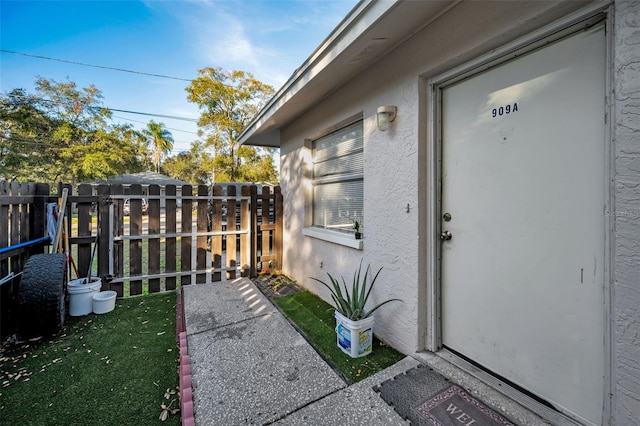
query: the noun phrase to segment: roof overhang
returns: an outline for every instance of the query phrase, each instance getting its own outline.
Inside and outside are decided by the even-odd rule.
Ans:
[[[362,0],[295,72],[262,109],[240,135],[239,139],[242,144],[275,147],[280,147],[280,129],[287,125],[377,61],[462,0],[420,1],[406,1]]]

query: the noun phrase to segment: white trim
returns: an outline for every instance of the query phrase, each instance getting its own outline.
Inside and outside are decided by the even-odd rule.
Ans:
[[[359,250],[363,249],[363,239],[355,239],[353,235],[312,227],[302,228],[302,234],[305,236],[318,239],[332,243],[350,247]]]
[[[521,56],[522,50],[531,51],[548,44],[549,38],[558,39],[576,32],[572,26],[606,12],[612,1],[603,1],[571,14],[561,20],[545,26],[529,34],[464,64],[441,74],[431,79],[430,84],[445,87],[471,75],[474,75],[512,59],[517,56]]]
[[[614,26],[615,12],[613,4],[608,7],[605,23],[606,51],[606,61],[605,82],[606,98],[605,102],[606,114],[604,153],[605,165],[604,169],[605,177],[605,183],[605,217],[604,286],[604,313],[605,317],[604,338],[604,384],[603,419],[602,424],[615,424],[614,405],[616,398],[615,367],[615,337],[614,294],[613,273],[615,262],[615,197],[615,160],[613,138],[615,131],[615,124],[614,85],[612,84],[615,73],[614,64]]]

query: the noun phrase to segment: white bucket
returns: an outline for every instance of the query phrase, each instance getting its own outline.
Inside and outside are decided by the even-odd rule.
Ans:
[[[101,290],[101,278],[93,277],[92,276],[89,283],[87,278],[81,278],[68,282],[67,289],[69,296],[69,316],[82,316],[91,313],[93,309],[92,302],[92,296]]]
[[[97,314],[102,314],[110,312],[114,310],[115,306],[115,302],[117,294],[115,291],[104,291],[93,295],[93,312]]]
[[[368,355],[372,352],[373,340],[373,332],[374,318],[371,317],[356,321],[350,320],[338,312],[335,312],[336,324],[337,344],[340,349],[351,357],[356,358]]]

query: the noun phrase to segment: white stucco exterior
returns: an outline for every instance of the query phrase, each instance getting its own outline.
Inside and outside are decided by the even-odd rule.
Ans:
[[[434,276],[430,223],[434,216],[429,194],[433,186],[430,144],[433,133],[430,79],[498,49],[586,9],[606,12],[609,37],[609,83],[613,96],[609,100],[611,201],[610,230],[605,245],[610,257],[606,291],[607,362],[611,397],[603,403],[603,424],[640,424],[640,2],[623,0],[609,3],[567,1],[471,2],[442,2],[428,23],[350,79],[276,126],[281,152],[281,185],[284,198],[284,243],[283,270],[310,290],[329,300],[328,292],[308,277],[326,278],[326,272],[349,279],[361,260],[375,269],[383,267],[372,303],[395,297],[403,301],[387,305],[376,313],[375,334],[405,354],[412,354],[429,348],[432,337],[430,283]],[[310,141],[358,117],[364,121],[364,238],[361,249],[302,234],[310,223]],[[376,109],[383,105],[397,105],[397,118],[386,133],[376,129]],[[245,140],[251,143],[252,134],[259,126],[247,133]]]
[[[613,100],[612,138],[614,153],[614,182],[615,212],[612,216],[615,229],[612,245],[614,262],[612,266],[614,283],[613,290],[612,333],[614,340],[612,355],[612,413],[617,424],[640,425],[640,1],[620,1],[615,3],[615,17],[613,59],[613,89],[615,93]]]

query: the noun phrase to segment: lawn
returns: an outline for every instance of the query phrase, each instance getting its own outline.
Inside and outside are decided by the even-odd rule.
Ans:
[[[178,379],[177,370],[179,353],[175,342],[176,318],[176,292],[168,292],[117,300],[115,310],[107,314],[72,317],[61,334],[45,341],[4,344],[0,356],[0,417],[2,424],[35,425],[79,424],[88,425],[132,425],[163,424],[159,419],[162,402],[176,409],[180,403],[177,394]],[[171,416],[164,424],[180,425],[180,414]],[[169,389],[169,399],[164,397]]]
[[[351,358],[337,347],[335,330],[336,324],[333,314],[334,308],[315,295],[307,291],[303,291],[291,295],[278,297],[273,299],[282,310],[297,326],[307,337],[325,359],[344,375],[346,379],[352,382],[357,382],[366,378],[403,359],[404,355],[374,337],[372,354],[359,358]]]

